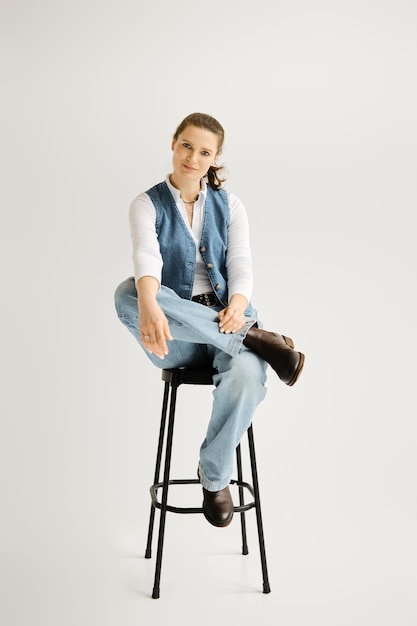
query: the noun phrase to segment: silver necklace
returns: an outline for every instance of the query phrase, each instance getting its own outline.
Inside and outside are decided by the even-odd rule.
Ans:
[[[192,205],[184,207],[187,209],[189,215],[190,225],[193,220],[194,208],[194,206],[195,202],[198,200],[198,196],[192,201],[185,201],[180,195],[180,198],[182,201],[184,205]]]
[[[180,195],[180,197],[184,204],[193,204],[198,200],[198,196],[192,201],[185,201]]]

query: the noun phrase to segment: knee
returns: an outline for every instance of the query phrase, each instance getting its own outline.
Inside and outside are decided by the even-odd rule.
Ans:
[[[116,289],[114,296],[115,307],[119,318],[120,319],[131,317],[132,313],[137,315],[137,294],[134,279],[135,278],[131,277],[122,282]]]

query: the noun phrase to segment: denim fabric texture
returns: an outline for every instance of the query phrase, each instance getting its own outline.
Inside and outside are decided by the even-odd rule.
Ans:
[[[171,288],[184,299],[191,299],[194,281],[196,258],[195,243],[187,228],[165,181],[154,186],[146,192],[154,204],[156,212],[156,228],[161,254],[164,261],[161,280],[162,284]],[[227,259],[227,242],[230,213],[226,191],[221,189],[216,192],[208,186],[204,210],[204,217],[199,249],[214,293],[225,307],[228,301],[226,257]],[[252,314],[250,302],[245,312],[246,316]]]
[[[257,319],[254,309],[242,330],[235,334],[224,334],[219,331],[217,313],[223,306],[207,307],[180,296],[171,288],[162,285],[157,297],[158,302],[167,317],[173,341],[168,342],[169,354],[162,359],[148,352],[141,342],[139,330],[139,316],[136,287],[132,277],[119,284],[115,294],[115,303],[118,316],[144,350],[151,362],[159,368],[192,367],[196,368],[215,367],[218,372],[214,377],[213,405],[206,435],[200,449],[200,481],[208,491],[219,491],[228,485],[233,472],[235,448],[251,423],[256,408],[265,397],[266,362],[244,346],[243,341],[248,330]]]

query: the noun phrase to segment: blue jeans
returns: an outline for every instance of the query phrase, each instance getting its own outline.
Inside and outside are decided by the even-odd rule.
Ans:
[[[173,341],[168,342],[169,354],[162,359],[148,352],[141,343],[136,289],[133,277],[118,285],[115,295],[116,309],[120,320],[134,336],[154,365],[161,368],[191,367],[195,368],[214,367],[218,371],[213,380],[215,387],[211,417],[205,438],[201,446],[199,471],[201,484],[209,491],[219,491],[228,485],[233,471],[235,449],[251,423],[255,410],[266,395],[266,362],[242,344],[248,330],[257,319],[255,311],[242,330],[235,334],[224,334],[219,331],[217,313],[222,307],[209,307],[181,298],[170,288],[162,286],[157,296],[157,300],[167,318]]]

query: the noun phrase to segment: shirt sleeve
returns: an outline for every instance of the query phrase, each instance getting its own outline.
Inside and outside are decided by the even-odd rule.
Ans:
[[[229,192],[228,196],[230,213],[230,222],[228,232],[228,248],[226,264],[228,279],[228,285],[229,299],[233,295],[238,293],[244,295],[248,301],[251,299],[253,287],[253,279],[252,260],[250,247],[249,230],[249,224],[245,208],[242,202],[233,194]]]
[[[130,230],[133,252],[132,257],[135,282],[144,276],[152,276],[161,284],[162,267],[163,263],[155,227],[156,215],[155,208],[147,193],[142,193],[134,199],[129,208],[129,220]]]

